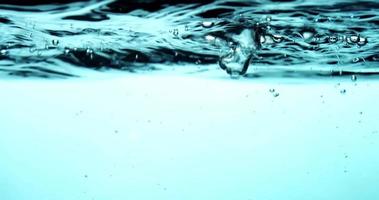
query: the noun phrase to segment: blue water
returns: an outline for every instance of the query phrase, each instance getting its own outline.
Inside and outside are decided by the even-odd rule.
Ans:
[[[379,1],[329,0],[215,0],[166,0],[0,0],[0,200],[379,200],[379,109],[376,105],[379,95]]]
[[[161,70],[168,70],[182,66],[195,74],[199,71],[206,72],[214,69],[226,71],[225,75],[252,77],[271,76],[333,76],[358,74],[369,75],[378,73],[379,65],[379,1],[322,0],[318,1],[304,0],[271,1],[267,0],[237,1],[190,1],[186,2],[170,1],[128,1],[107,0],[103,1],[68,1],[72,3],[55,2],[3,1],[0,5],[0,70],[3,75],[34,77],[62,77],[83,76],[82,68],[103,71],[111,69],[133,72]]]

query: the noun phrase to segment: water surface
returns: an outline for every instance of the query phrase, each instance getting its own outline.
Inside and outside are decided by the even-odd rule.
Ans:
[[[376,74],[379,70],[379,1],[323,0],[318,1],[304,0],[271,1],[267,0],[235,1],[220,0],[216,1],[187,1],[183,4],[179,1],[127,1],[115,0],[93,1],[71,1],[50,2],[4,1],[0,5],[0,71],[5,75],[49,77],[59,77],[84,76],[82,69],[104,71],[114,69],[132,72],[167,70],[180,67],[187,68],[186,72],[196,73],[223,70],[232,75],[251,77],[268,76],[333,76],[357,74]]]

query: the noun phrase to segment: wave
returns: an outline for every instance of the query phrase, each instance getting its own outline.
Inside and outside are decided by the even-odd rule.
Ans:
[[[379,27],[379,2],[373,1],[323,0],[319,1],[301,0],[272,1],[266,0],[242,1],[155,1],[151,0],[126,2],[121,0],[89,1],[72,1],[68,3],[58,1],[43,2],[18,1],[18,3],[3,1],[0,5],[0,71],[7,75],[49,77],[67,77],[80,76],[79,69],[86,68],[97,70],[115,69],[133,72],[152,70],[165,70],[179,66],[186,66],[196,71],[200,68],[207,71],[210,65],[219,65],[218,70],[224,70],[233,76],[255,77],[273,72],[284,76],[289,73],[299,75],[309,74],[314,75],[375,74],[379,72],[379,47],[378,43]]]

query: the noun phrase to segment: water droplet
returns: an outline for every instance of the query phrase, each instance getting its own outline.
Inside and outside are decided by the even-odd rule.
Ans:
[[[59,40],[55,39],[54,40],[53,38],[52,43],[54,46],[58,46],[59,42]]]
[[[283,41],[283,37],[279,35],[272,35],[272,39],[275,43],[279,43]]]
[[[352,74],[351,79],[354,83],[357,79],[357,76],[356,75],[353,75]]]
[[[214,22],[210,21],[204,21],[203,23],[202,21],[202,26],[205,28],[209,28],[213,26],[214,24]]]
[[[338,37],[334,35],[333,36],[329,36],[328,39],[329,42],[332,43],[336,43],[338,41]]]
[[[0,50],[0,55],[4,55],[3,56],[7,54],[9,52],[5,49],[1,49],[3,50]]]
[[[346,89],[341,89],[340,92],[341,94],[345,94],[346,93]]]

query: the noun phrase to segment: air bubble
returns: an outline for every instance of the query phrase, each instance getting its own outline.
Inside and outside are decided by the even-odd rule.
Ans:
[[[180,35],[179,34],[179,30],[178,29],[174,29],[173,31],[173,35],[176,36]]]
[[[273,34],[272,39],[275,43],[279,43],[283,41],[283,37],[279,35],[274,35]]]
[[[274,93],[276,91],[274,90],[276,89],[273,88],[269,89],[270,94],[271,93]]]
[[[52,43],[54,46],[58,46],[59,42],[59,40],[55,39],[51,41],[53,42]]]
[[[362,37],[360,37],[358,42],[356,43],[360,46],[363,46],[367,44],[368,42],[366,38]]]
[[[272,21],[272,17],[271,16],[267,16],[266,19],[267,22],[271,22]]]
[[[342,94],[346,94],[346,89],[341,89],[340,92]]]
[[[329,42],[332,43],[336,43],[338,41],[338,37],[334,35],[333,36],[329,36],[328,39]]]
[[[87,48],[86,53],[89,57],[90,55],[90,59],[93,59],[93,55],[94,51],[90,48]]]
[[[352,43],[357,43],[360,39],[359,40],[360,37],[356,35],[353,35],[347,38],[347,42],[351,44]]]
[[[357,76],[356,75],[353,75],[352,74],[351,79],[354,83],[357,79]]]
[[[70,49],[65,48],[67,49],[64,50],[64,54],[67,55],[70,53]]]
[[[306,31],[307,32],[303,32],[302,37],[306,40],[310,39],[314,34],[314,33]]]
[[[7,54],[9,52],[5,49],[1,49],[3,50],[0,50],[0,55],[4,55],[3,56]]]
[[[214,22],[210,21],[204,21],[203,23],[202,21],[202,26],[205,28],[209,28],[213,26],[214,24]]]
[[[276,93],[273,93],[273,97],[278,97],[280,94],[278,92],[274,92]]]
[[[216,41],[215,40],[216,38],[215,37],[211,35],[207,35],[206,37],[205,35],[205,39],[210,42]]]

